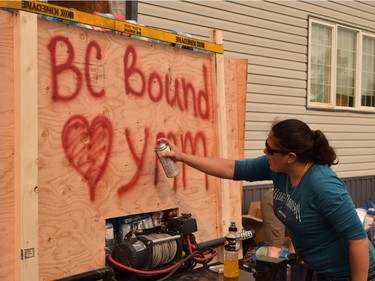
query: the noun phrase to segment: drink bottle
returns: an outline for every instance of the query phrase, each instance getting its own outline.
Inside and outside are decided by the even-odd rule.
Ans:
[[[237,228],[235,222],[231,222],[228,233],[225,237],[224,251],[224,277],[233,278],[237,278],[239,275],[239,250],[240,246],[239,244],[239,240],[237,236]]]

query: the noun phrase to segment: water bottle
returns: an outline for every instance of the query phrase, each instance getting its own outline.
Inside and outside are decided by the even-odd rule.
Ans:
[[[239,250],[240,246],[239,241],[237,234],[237,228],[235,222],[231,222],[228,233],[225,237],[224,251],[224,277],[231,278],[237,278],[239,275]]]
[[[107,220],[106,223],[105,243],[106,258],[109,254],[111,254],[115,243],[114,236],[114,228],[112,222],[109,220]]]

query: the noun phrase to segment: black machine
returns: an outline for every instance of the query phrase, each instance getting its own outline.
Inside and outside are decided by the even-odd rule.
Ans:
[[[256,264],[255,271],[253,275],[257,281],[285,281],[287,276],[287,265],[288,261],[286,259],[267,257],[262,257],[257,259]]]
[[[283,281],[288,280],[287,269],[290,268],[290,272],[294,278],[291,280],[306,281],[312,281],[314,276],[314,271],[306,265],[301,257],[294,253],[287,255],[287,258],[260,257],[256,257],[256,262],[251,256],[243,259],[242,268],[245,270],[252,272],[255,279],[255,281]]]
[[[223,245],[224,238],[211,241],[206,243],[198,244],[193,233],[197,231],[197,227],[196,220],[189,214],[184,214],[180,217],[167,218],[165,224],[155,229],[143,230],[139,232],[135,231],[129,233],[122,243],[118,243],[114,248],[112,253],[109,257],[109,262],[114,266],[118,276],[125,272],[129,277],[129,272],[142,277],[154,277],[169,276],[178,271],[185,271],[192,270],[198,264],[208,264],[218,254],[213,248]]]
[[[196,220],[189,214],[183,214],[179,217],[175,217],[169,218],[160,226],[148,229],[144,229],[129,231],[121,242],[118,242],[114,247],[111,254],[107,258],[107,267],[60,279],[57,281],[94,281],[98,280],[109,281],[154,281],[173,280],[172,275],[179,273],[188,272],[192,270],[199,264],[204,266],[210,263],[217,254],[216,248],[224,245],[225,238],[220,238],[206,242],[201,243],[197,243],[194,233],[198,230]],[[283,259],[265,258],[261,258],[256,261],[256,266],[250,267],[241,261],[241,265],[243,269],[252,272],[256,281],[286,281],[286,276],[287,260]],[[237,233],[240,240],[254,239],[255,235],[254,231],[250,230]]]
[[[195,219],[189,214],[182,214],[181,216],[168,218],[159,226],[146,229],[131,230],[113,247],[112,252],[107,258],[107,267],[60,279],[57,281],[94,281],[98,280],[111,281],[165,280],[177,272],[181,272],[193,270],[197,264],[205,265],[211,262],[218,253],[214,248],[224,245],[225,238],[220,238],[198,244],[193,233],[197,231],[197,224]],[[253,231],[242,232],[240,239],[246,239],[254,237]]]

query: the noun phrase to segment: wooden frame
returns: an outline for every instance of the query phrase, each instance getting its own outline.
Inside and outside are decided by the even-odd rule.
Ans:
[[[2,168],[5,180],[0,195],[0,204],[11,207],[0,213],[0,219],[16,227],[7,227],[1,230],[0,237],[3,241],[10,240],[7,253],[0,260],[7,268],[0,273],[0,279],[29,280],[51,280],[103,267],[105,262],[104,247],[105,219],[177,207],[180,212],[191,212],[198,222],[197,240],[201,242],[222,237],[230,220],[241,224],[241,184],[214,179],[181,164],[182,175],[174,179],[166,179],[159,166],[152,148],[157,137],[164,136],[175,137],[175,141],[189,152],[211,156],[229,157],[229,153],[239,157],[243,154],[243,115],[238,113],[244,103],[246,88],[246,60],[225,60],[222,54],[213,55],[126,37],[108,32],[101,32],[39,19],[36,14],[25,12],[9,12],[0,10],[6,32],[0,40],[0,46],[13,46],[0,52],[4,64],[0,65],[1,81],[4,86],[4,96],[8,101],[0,105],[5,117],[13,121],[10,126],[2,121],[0,128],[3,135],[9,135],[0,145],[7,153],[4,160],[13,167],[13,173],[8,172],[6,167]],[[88,156],[93,156],[89,150],[98,135],[95,126],[99,126],[102,139],[96,143],[100,148],[111,147],[108,154],[96,155],[94,160],[107,161],[100,173],[76,160],[77,152],[86,150]],[[185,94],[185,102],[173,108],[159,86],[166,81],[176,81],[168,86]],[[138,87],[142,81],[139,74],[149,81],[141,96]],[[79,151],[73,144],[77,139],[84,144]],[[220,42],[221,33],[215,30],[216,42]],[[77,128],[83,128],[83,135],[76,135]]]

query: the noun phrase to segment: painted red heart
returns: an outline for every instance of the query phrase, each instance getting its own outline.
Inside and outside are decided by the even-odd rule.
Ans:
[[[113,129],[110,121],[105,116],[99,116],[93,119],[90,126],[86,118],[80,115],[75,115],[68,120],[64,126],[62,133],[62,143],[66,156],[71,164],[79,174],[81,174],[88,183],[90,191],[90,200],[95,201],[95,189],[99,181],[106,169],[108,163],[112,148]]]

